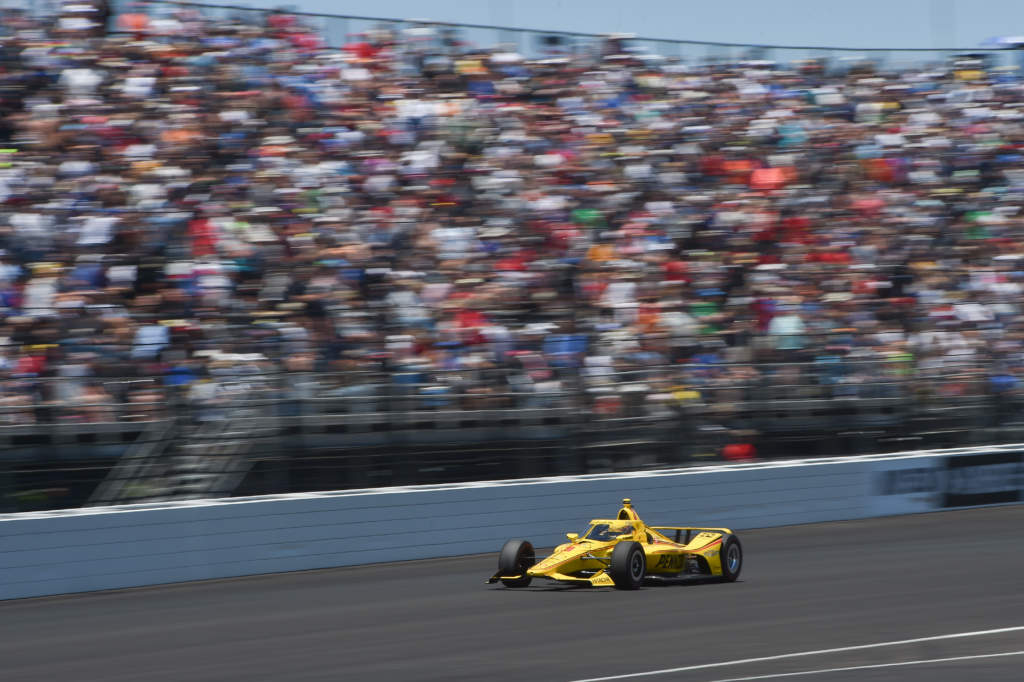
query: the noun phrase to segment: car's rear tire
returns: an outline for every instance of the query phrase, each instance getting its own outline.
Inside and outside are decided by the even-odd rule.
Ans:
[[[526,574],[527,569],[536,564],[535,552],[531,543],[524,540],[513,539],[506,542],[500,553],[498,565],[499,575],[518,575],[522,577],[511,579],[501,579],[503,586],[515,588],[529,586],[532,578]]]
[[[634,542],[619,542],[612,551],[608,572],[614,584],[617,589],[632,590],[638,589],[642,585],[646,572],[646,556],[640,543]]]
[[[738,538],[730,535],[726,537],[722,545],[720,555],[722,570],[722,580],[732,582],[737,580],[741,572],[743,561],[743,557],[742,546]]]

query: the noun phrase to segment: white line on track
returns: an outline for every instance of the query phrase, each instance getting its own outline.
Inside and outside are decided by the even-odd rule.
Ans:
[[[780,660],[794,658],[845,652],[875,648],[896,646],[943,640],[982,636],[1024,631],[1024,625],[993,629],[965,632],[878,643],[792,653],[711,663],[601,677],[582,679],[573,682],[602,682],[660,675],[722,667]]]
[[[749,682],[757,680],[762,680],[839,672],[928,664],[933,664],[960,661],[1023,655],[1024,650],[1017,651],[978,655],[971,655],[933,659],[908,661],[892,663],[876,664],[833,668],[805,671],[771,674],[717,680],[714,682]]]

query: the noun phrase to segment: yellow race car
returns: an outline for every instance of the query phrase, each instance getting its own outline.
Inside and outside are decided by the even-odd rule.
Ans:
[[[675,526],[647,526],[639,517],[627,497],[615,519],[593,519],[584,534],[568,533],[569,542],[558,546],[549,556],[537,563],[533,544],[522,539],[508,540],[499,554],[498,570],[486,583],[491,584],[500,582],[507,587],[527,587],[535,577],[582,586],[613,587],[620,589],[638,589],[647,577],[674,578],[689,576],[717,577],[725,581],[735,581],[739,577],[743,560],[742,546],[737,536],[730,529]]]

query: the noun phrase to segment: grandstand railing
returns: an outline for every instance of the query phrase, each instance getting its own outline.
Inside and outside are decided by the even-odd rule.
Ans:
[[[238,394],[248,401],[277,401],[301,398],[332,400],[362,412],[387,412],[399,410],[406,404],[433,406],[454,405],[467,401],[487,402],[514,410],[524,402],[573,400],[575,405],[591,402],[590,396],[642,386],[648,392],[689,390],[701,393],[701,402],[740,402],[787,397],[825,400],[876,396],[897,391],[925,395],[981,395],[990,392],[989,378],[1000,373],[996,365],[982,358],[959,359],[947,356],[919,359],[903,356],[863,359],[822,356],[811,362],[756,362],[695,361],[645,365],[626,355],[602,365],[550,365],[444,369],[397,364],[386,370],[367,369],[335,372],[285,371],[268,362],[238,364],[188,375],[180,386],[171,381],[176,375],[136,377],[83,376],[79,377],[9,376],[0,380],[0,415],[39,407],[59,415],[114,410],[119,418],[130,419],[135,411],[172,409],[163,401],[171,394],[182,395],[199,384],[212,382],[218,386],[218,396]],[[87,402],[78,396],[86,386],[100,386],[112,400]]]
[[[285,13],[299,18],[322,35],[328,45],[334,48],[384,31],[401,36],[405,50],[427,54],[444,51],[449,53],[502,46],[531,58],[600,53],[607,35],[572,31],[539,29],[416,19],[405,19],[305,12],[290,9]],[[957,55],[984,55],[996,66],[1018,66],[1020,52],[1004,49],[980,48],[898,48],[771,45],[644,37],[628,39],[629,48],[639,55],[652,55],[692,64],[757,60],[773,61],[780,64],[816,60],[838,67],[867,62],[884,67],[897,67],[915,64],[946,62]],[[167,12],[179,8],[191,8],[212,19],[237,21],[247,23],[263,23],[268,15],[281,14],[280,10],[221,4],[154,0],[131,5],[146,6],[150,12]]]

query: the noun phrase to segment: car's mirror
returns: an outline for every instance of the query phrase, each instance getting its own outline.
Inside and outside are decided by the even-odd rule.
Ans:
[[[574,542],[579,538],[579,534],[577,533],[567,533],[566,535],[568,539],[572,542]]]

